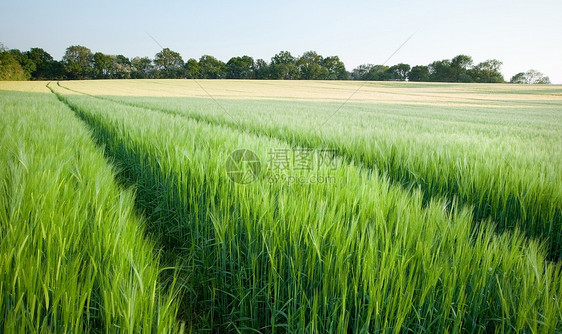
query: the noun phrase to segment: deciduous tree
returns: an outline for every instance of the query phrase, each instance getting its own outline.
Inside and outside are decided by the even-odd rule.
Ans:
[[[355,68],[352,72],[352,78],[355,80],[366,80],[365,78],[367,73],[372,69],[374,65],[372,64],[362,64]]]
[[[8,80],[12,81],[21,80],[26,80],[25,72],[19,63],[10,52],[0,49],[0,80]]]
[[[480,63],[472,68],[469,72],[472,79],[472,81],[480,83],[500,83],[504,82],[504,78],[500,71],[502,63],[501,61],[495,59],[491,59]]]
[[[408,79],[408,75],[410,70],[410,65],[402,63],[400,63],[392,66],[388,69],[389,79],[392,80],[404,81]]]
[[[19,63],[24,72],[25,80],[29,80],[31,78],[32,74],[36,70],[36,66],[34,62],[30,59],[26,53],[22,53],[20,50],[16,49],[12,49],[8,51],[8,52],[12,54],[13,58]]]
[[[107,78],[111,78],[113,70],[113,60],[111,56],[104,54],[100,52],[96,52],[93,56],[93,77],[99,79]]]
[[[471,56],[461,54],[455,57],[451,61],[451,74],[452,76],[450,81],[455,82],[472,82],[472,79],[469,73],[473,65],[473,60]]]
[[[246,55],[241,57],[232,57],[226,64],[226,70],[227,78],[234,79],[251,79],[255,78],[254,67],[254,59]]]
[[[154,63],[156,71],[157,77],[162,78],[184,78],[184,62],[181,56],[178,52],[173,51],[168,48],[164,48],[164,49],[156,54],[154,59]]]
[[[528,84],[550,84],[550,80],[548,76],[546,76],[542,73],[536,70],[531,69],[526,72],[521,72],[513,76],[510,81],[511,83]]]
[[[437,82],[454,82],[455,80],[454,72],[452,69],[451,61],[447,59],[443,60],[435,61],[428,65],[429,73],[429,80]]]
[[[41,48],[32,48],[28,51],[24,52],[28,59],[29,59],[33,62],[35,66],[35,70],[31,72],[31,79],[38,80],[50,78],[54,61],[51,55]]]
[[[128,58],[123,55],[115,55],[117,56],[112,56],[113,64],[113,73],[112,78],[119,79],[126,79],[130,78],[131,72],[131,62]]]
[[[207,79],[222,79],[226,77],[226,67],[225,63],[219,60],[212,56],[208,55],[203,55],[199,61],[199,65],[201,72],[202,78]]]
[[[429,68],[423,65],[413,66],[408,75],[409,82],[410,81],[422,82],[429,81],[430,77]]]
[[[185,70],[186,78],[193,79],[198,79],[202,77],[201,69],[199,64],[196,59],[192,58],[191,58],[186,62],[185,66]]]
[[[314,80],[315,79],[323,79],[327,78],[329,73],[327,69],[322,66],[323,62],[323,57],[314,51],[306,51],[303,55],[299,57],[296,63],[300,74],[300,79]]]
[[[323,79],[334,80],[346,80],[350,78],[344,64],[339,58],[338,56],[330,56],[325,58],[322,62],[322,66],[327,70],[327,76]]]
[[[146,57],[134,57],[131,61],[131,78],[138,79],[143,79],[154,78],[154,67],[150,58]]]
[[[93,55],[90,49],[86,47],[78,45],[67,47],[64,57],[63,55],[63,62],[68,78],[73,79],[84,79],[91,78],[93,67]]]
[[[388,80],[389,76],[388,72],[389,68],[388,66],[384,65],[375,65],[370,68],[370,69],[364,76],[364,80],[381,81]]]
[[[261,59],[257,59],[254,64],[254,68],[255,76],[256,79],[267,79],[271,76],[269,76],[270,67],[268,63],[265,60]]]
[[[282,79],[286,80],[299,78],[299,71],[296,62],[296,58],[292,56],[290,52],[286,51],[281,51],[272,57],[271,61],[270,70],[270,79]]]

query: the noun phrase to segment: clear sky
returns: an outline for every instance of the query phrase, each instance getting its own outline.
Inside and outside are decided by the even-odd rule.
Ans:
[[[0,41],[6,46],[24,51],[34,47],[42,47],[56,59],[61,59],[66,48],[71,45],[85,45],[94,52],[152,57],[161,49],[147,34],[151,35],[162,45],[180,53],[185,60],[210,54],[226,62],[232,56],[247,55],[268,60],[276,53],[282,50],[290,51],[295,56],[311,49],[324,56],[338,55],[349,71],[363,63],[382,64],[411,34],[416,34],[386,65],[391,65],[401,62],[417,65],[426,65],[434,60],[451,58],[458,54],[470,54],[476,63],[492,58],[503,61],[502,71],[507,81],[515,73],[533,68],[549,76],[553,83],[562,84],[562,0],[498,0],[453,1],[435,0],[405,1],[333,1],[329,0],[301,1],[164,1],[60,1],[0,0]]]

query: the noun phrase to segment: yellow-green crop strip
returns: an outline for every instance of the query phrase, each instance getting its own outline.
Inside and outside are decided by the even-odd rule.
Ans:
[[[247,185],[232,183],[225,171],[225,163],[232,151],[244,147],[254,152],[265,162],[271,149],[292,150],[297,142],[288,139],[296,134],[290,126],[279,127],[279,136],[240,131],[229,124],[216,124],[143,108],[144,102],[135,107],[70,92],[52,84],[53,91],[87,123],[99,143],[105,146],[106,152],[122,169],[122,175],[135,184],[145,213],[150,216],[165,248],[185,260],[181,272],[191,273],[183,284],[191,289],[182,303],[197,326],[216,331],[309,332],[378,332],[382,331],[473,332],[525,331],[550,333],[562,330],[562,309],[560,300],[562,291],[561,265],[546,261],[547,249],[540,240],[530,242],[516,227],[498,235],[494,227],[486,222],[474,227],[471,211],[446,202],[437,197],[424,198],[424,193],[415,187],[407,190],[391,181],[388,171],[369,168],[344,157],[336,157],[336,170],[323,167],[317,171],[300,171],[306,176],[319,172],[333,176],[333,183],[326,185],[272,182],[264,176]],[[458,164],[457,155],[452,154],[445,164]],[[344,127],[332,134],[345,138]],[[311,139],[324,140],[330,145],[330,136]],[[264,121],[263,125],[269,132],[271,124]],[[445,155],[450,146],[444,146],[442,151]]]

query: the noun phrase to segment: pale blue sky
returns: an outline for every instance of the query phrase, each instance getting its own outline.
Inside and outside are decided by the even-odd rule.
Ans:
[[[426,65],[434,60],[449,58],[461,53],[471,55],[476,63],[492,57],[504,61],[502,70],[507,81],[515,73],[533,68],[550,76],[552,82],[562,84],[562,1],[479,0],[467,2],[456,2],[440,0],[404,1],[295,1],[291,0],[274,2],[256,1],[109,1],[105,0],[88,2],[60,1],[0,0],[0,41],[10,48],[27,49],[40,46],[57,59],[61,58],[67,46],[78,44],[109,54],[122,54],[126,56],[153,56],[160,48],[146,33],[150,33],[161,44],[181,53],[184,60],[210,54],[226,62],[232,56],[247,55],[268,60],[277,52],[286,50],[297,56],[312,49],[325,56],[339,55],[349,71],[363,63],[379,64],[385,61],[399,45],[413,33],[414,37],[389,61],[389,65],[404,62],[414,65]]]

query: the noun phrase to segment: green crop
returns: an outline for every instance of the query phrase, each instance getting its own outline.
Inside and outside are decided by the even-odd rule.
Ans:
[[[45,333],[114,332],[133,333],[178,332],[182,329],[176,320],[178,295],[171,281],[168,294],[162,286],[160,278],[161,271],[153,243],[145,238],[142,220],[133,211],[134,198],[131,191],[121,189],[114,181],[114,169],[109,166],[84,125],[69,109],[49,93],[24,93],[0,91],[0,333]]]
[[[229,127],[262,136],[279,139],[297,147],[331,148],[347,159],[368,168],[373,168],[388,176],[393,182],[422,190],[426,201],[434,197],[443,197],[472,208],[475,223],[490,218],[499,232],[518,228],[529,237],[546,241],[550,259],[558,259],[562,253],[562,139],[562,119],[559,111],[562,103],[545,101],[538,94],[528,99],[504,102],[495,100],[493,95],[474,101],[470,100],[461,106],[355,103],[349,103],[340,109],[341,103],[256,100],[220,100],[219,106],[212,99],[105,96],[101,97],[123,104],[147,108]]]
[[[307,332],[378,332],[382,331],[475,332],[527,331],[548,333],[562,330],[562,310],[560,300],[562,285],[560,265],[546,261],[547,244],[541,240],[529,241],[519,229],[528,232],[523,225],[517,224],[498,235],[490,219],[475,226],[473,213],[455,198],[448,202],[436,196],[426,197],[426,186],[414,184],[405,189],[387,169],[374,169],[362,159],[349,159],[344,149],[361,142],[361,137],[346,140],[344,127],[330,135],[340,135],[342,157],[335,157],[336,169],[303,170],[299,174],[309,177],[316,173],[333,177],[333,183],[325,185],[270,181],[264,173],[255,182],[244,185],[233,183],[224,170],[229,154],[238,148],[248,148],[265,162],[271,149],[293,150],[298,142],[302,148],[334,147],[331,137],[305,136],[295,141],[289,139],[299,134],[289,127],[278,127],[276,135],[240,131],[229,124],[211,124],[204,119],[196,120],[187,117],[148,109],[130,106],[89,96],[69,94],[62,88],[51,85],[61,101],[67,104],[88,124],[98,142],[121,169],[121,177],[137,187],[137,204],[151,220],[151,229],[167,253],[185,259],[179,270],[190,275],[181,285],[189,286],[190,292],[182,301],[183,312],[201,328],[218,331]],[[437,160],[453,167],[466,160],[466,168],[484,168],[481,163],[474,165],[466,158],[459,160],[444,143]],[[389,154],[403,163],[404,154],[396,144]],[[481,196],[485,182],[471,184],[475,196]],[[263,128],[273,132],[272,124],[264,120]],[[413,148],[424,148],[422,143],[411,142]],[[425,156],[414,151],[413,157],[420,159]],[[497,172],[497,165],[492,162],[491,172]],[[523,185],[530,180],[522,176]]]

